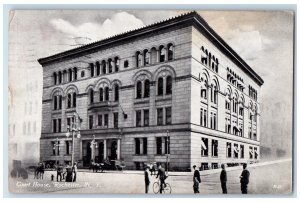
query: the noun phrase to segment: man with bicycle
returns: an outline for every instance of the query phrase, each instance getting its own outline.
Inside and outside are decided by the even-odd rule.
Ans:
[[[166,186],[165,180],[167,177],[165,173],[165,169],[160,165],[159,164],[158,171],[156,178],[160,177],[159,178],[160,182],[160,193],[161,195],[163,190]]]

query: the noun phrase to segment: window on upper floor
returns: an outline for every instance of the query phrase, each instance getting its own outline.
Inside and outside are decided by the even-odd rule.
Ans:
[[[147,78],[144,82],[144,98],[148,98],[150,95],[150,82]]]
[[[129,67],[129,63],[128,60],[125,60],[124,63],[124,68],[125,68]]]
[[[104,93],[103,88],[100,88],[99,91],[99,100],[100,102],[104,101]]]
[[[167,76],[166,83],[166,92],[167,96],[168,94],[172,94],[172,77],[171,76]]]
[[[157,95],[160,95],[158,96],[163,95],[163,82],[164,84],[163,79],[164,78],[160,77],[158,79],[157,89],[158,87]]]
[[[100,64],[97,60],[96,65],[96,75],[99,76],[100,74]]]
[[[174,48],[173,44],[168,44],[168,60],[173,60],[174,58]]]
[[[212,157],[218,157],[218,140],[216,140],[212,139],[212,143],[211,148],[212,146],[211,153]]]
[[[162,62],[166,61],[166,48],[164,46],[160,46],[159,49],[159,61]]]
[[[120,59],[117,57],[114,58],[115,68],[115,72],[118,72],[119,71]]]
[[[105,101],[109,101],[109,88],[107,87],[106,86],[104,90],[105,92]]]
[[[205,156],[204,157],[208,156],[208,138],[201,138],[201,156]]]
[[[165,114],[166,118],[165,116],[166,124],[167,125],[171,125],[172,121],[172,108],[170,107],[166,107],[165,110]]]
[[[103,59],[101,64],[102,66],[102,74],[106,74],[107,73],[106,70],[106,61],[104,60]]]
[[[89,91],[89,102],[90,104],[94,103],[94,91],[95,90],[91,89]]]
[[[142,82],[140,81],[138,81],[136,87],[136,97],[137,99],[142,98]]]
[[[57,92],[57,94],[56,92],[53,96],[53,110],[61,110],[62,108],[62,95]]]
[[[144,111],[143,109],[144,115],[144,126],[149,126],[149,109],[145,109]]]
[[[136,67],[141,67],[142,65],[142,55],[138,50],[136,53]]]
[[[108,59],[108,65],[109,73],[112,73],[113,71],[113,64],[111,63],[113,63],[112,59]]]
[[[163,108],[157,108],[157,125],[163,125]]]
[[[141,127],[142,125],[142,121],[141,123],[142,119],[141,116],[142,118],[142,111],[141,110],[137,110],[136,113],[136,127]]]
[[[117,84],[115,84],[114,89],[114,101],[119,101],[119,85]]]
[[[145,49],[143,53],[144,55],[144,65],[146,65],[150,64],[150,57],[151,57],[150,53],[146,48],[146,51]]]
[[[93,77],[94,77],[95,73],[94,75],[94,64],[92,63],[90,63],[90,76]]]

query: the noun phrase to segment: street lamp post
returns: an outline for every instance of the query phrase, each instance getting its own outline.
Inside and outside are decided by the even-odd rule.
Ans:
[[[70,135],[70,131],[71,132],[72,138],[72,149],[71,162],[71,166],[73,166],[74,162],[74,149],[75,145],[74,138],[75,134],[77,134],[77,138],[78,138],[82,137],[80,135],[80,124],[82,121],[82,120],[77,112],[74,112],[73,117],[74,117],[74,121],[71,125],[71,127],[69,126],[67,127],[67,131],[66,135],[67,139]],[[78,116],[79,120],[79,127],[77,127],[76,119],[76,115]]]
[[[90,146],[92,150],[92,160],[95,164],[95,147],[97,149],[98,148],[98,144],[95,139],[95,135],[93,135],[93,140],[91,141],[91,145]]]
[[[53,144],[53,150],[56,150],[57,147],[58,150],[57,155],[58,157],[56,159],[56,167],[58,165],[57,161],[58,163],[59,152],[59,148],[60,150],[59,145],[59,140],[57,136],[54,146]]]

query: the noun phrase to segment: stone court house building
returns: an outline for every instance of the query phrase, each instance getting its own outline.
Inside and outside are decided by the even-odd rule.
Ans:
[[[165,164],[168,154],[170,170],[188,170],[195,164],[205,169],[219,167],[221,163],[233,164],[258,161],[260,156],[260,120],[258,93],[263,81],[231,47],[194,11],[176,17],[99,41],[38,60],[43,67],[42,131],[40,142],[41,160],[48,161],[70,162],[72,147],[71,137],[66,137],[67,128],[75,121],[82,137],[74,139],[75,160],[87,167],[91,161],[101,162],[105,159],[119,159],[124,161],[127,169],[141,169],[145,163],[155,162]],[[78,113],[81,119],[74,117],[74,112]]]

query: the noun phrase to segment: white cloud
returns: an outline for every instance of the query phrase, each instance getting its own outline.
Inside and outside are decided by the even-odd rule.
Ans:
[[[61,32],[67,36],[74,39],[75,44],[81,44],[90,43],[94,41],[103,39],[117,34],[144,26],[144,23],[133,15],[126,12],[120,12],[113,15],[110,19],[106,19],[102,24],[94,23],[90,22],[81,24],[77,26],[73,25],[68,21],[60,18],[51,20],[50,23],[56,30]]]

